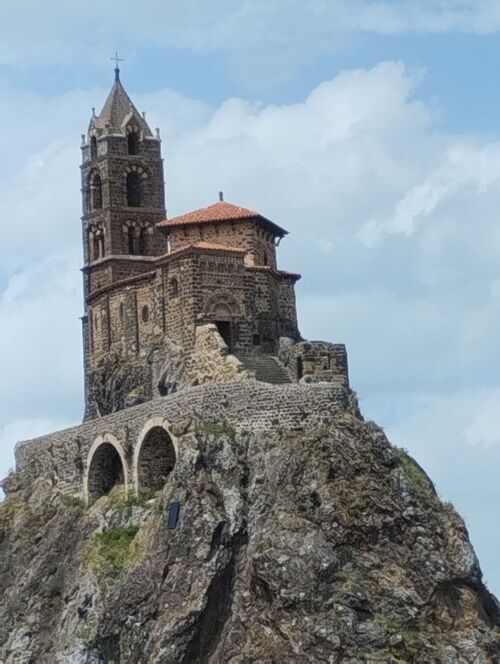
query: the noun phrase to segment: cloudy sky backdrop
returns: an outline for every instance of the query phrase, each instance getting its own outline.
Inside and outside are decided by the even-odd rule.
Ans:
[[[500,545],[500,431],[498,423],[500,400],[500,4],[495,0],[212,0],[117,2],[53,0],[50,5],[32,0],[0,0],[0,109],[2,158],[0,162],[1,238],[0,257],[0,474],[12,467],[14,442],[78,422],[83,412],[80,324],[82,310],[79,159],[80,134],[86,131],[92,106],[101,107],[112,82],[112,53],[121,50],[123,83],[152,126],[161,128],[166,169],[168,210],[172,215],[213,202],[221,188],[227,200],[255,208],[292,232],[280,248],[281,267],[304,273],[297,292],[302,335],[347,343],[352,380],[365,415],[382,425],[394,443],[407,448],[429,472],[442,496],[454,503],[465,518],[490,587],[500,595],[500,571],[495,553]]]

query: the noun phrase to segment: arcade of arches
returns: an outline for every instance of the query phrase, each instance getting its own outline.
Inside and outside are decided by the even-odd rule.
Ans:
[[[135,458],[134,474],[136,482],[135,490],[137,494],[150,495],[162,489],[166,482],[176,462],[176,455],[173,441],[165,429],[161,426],[152,426],[140,442]],[[124,454],[119,452],[116,444],[103,440],[90,455],[87,470],[86,498],[91,499],[106,495],[117,485],[126,485],[126,470],[124,464]]]

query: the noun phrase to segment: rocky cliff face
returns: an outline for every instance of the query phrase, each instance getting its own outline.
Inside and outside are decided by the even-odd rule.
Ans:
[[[381,429],[345,411],[323,430],[272,430],[265,436],[235,431],[224,422],[187,427],[179,442],[182,451],[163,491],[149,500],[123,496],[118,487],[89,506],[57,492],[48,479],[31,486],[23,486],[23,476],[11,481],[11,495],[0,507],[0,661],[9,664],[179,663],[388,662],[500,662],[500,613],[497,601],[486,589],[463,522],[450,505],[440,501],[427,477],[405,453],[390,446]],[[168,507],[174,501],[181,501],[177,527],[167,528]]]

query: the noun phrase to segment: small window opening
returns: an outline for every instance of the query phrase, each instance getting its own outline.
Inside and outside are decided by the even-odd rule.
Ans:
[[[170,297],[177,297],[179,293],[179,287],[178,282],[176,278],[172,278],[170,281],[170,285],[169,290]]]
[[[92,178],[91,189],[91,205],[92,209],[102,209],[102,186],[101,177],[97,174]]]
[[[149,321],[149,309],[147,305],[145,305],[144,307],[143,305],[141,316],[142,314],[142,320],[145,324],[146,323]]]
[[[127,191],[127,205],[130,207],[140,207],[142,203],[142,179],[138,173],[132,172],[127,175],[127,181],[126,185]]]
[[[128,228],[127,235],[128,248],[128,252],[130,255],[134,255],[136,253],[135,248],[136,250],[136,245],[135,228],[131,226],[131,227]]]
[[[90,154],[91,160],[93,160],[97,159],[97,140],[95,136],[91,136],[90,147]]]
[[[145,233],[144,229],[141,229],[140,232],[137,245],[138,245],[138,254],[141,255],[145,255],[146,253],[146,240]]]
[[[98,260],[100,256],[99,251],[100,253],[100,248],[99,237],[96,235],[94,235],[92,241],[92,258],[94,261]]]
[[[137,155],[139,152],[139,135],[137,131],[133,131],[128,134],[128,154],[133,155]]]
[[[121,302],[119,307],[119,311],[120,321],[123,326],[124,318],[124,306],[123,302]]]

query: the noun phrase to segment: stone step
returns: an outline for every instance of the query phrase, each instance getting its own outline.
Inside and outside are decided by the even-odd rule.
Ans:
[[[255,373],[256,381],[274,384],[284,384],[292,382],[286,370],[275,356],[267,355],[246,355],[242,354],[237,356],[246,369]]]

